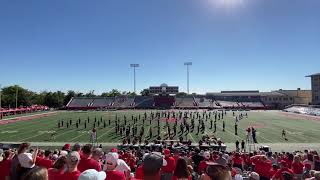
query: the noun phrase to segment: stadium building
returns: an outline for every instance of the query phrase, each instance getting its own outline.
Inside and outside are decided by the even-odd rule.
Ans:
[[[312,99],[312,104],[316,105],[320,105],[320,73],[316,73],[318,74],[313,74],[305,77],[311,77],[311,83]]]

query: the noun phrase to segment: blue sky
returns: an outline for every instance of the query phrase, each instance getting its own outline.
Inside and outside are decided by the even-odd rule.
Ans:
[[[137,89],[140,90],[149,86],[163,83],[180,86],[180,90],[186,91],[186,69],[182,63],[186,61],[192,61],[193,65],[190,69],[190,91],[200,93],[227,90],[252,90],[257,89],[264,91],[279,89],[310,89],[310,80],[303,76],[320,71],[320,0],[314,0],[92,0],[65,0],[61,1],[45,0],[29,0],[25,1],[9,0],[0,0],[0,84],[4,86],[18,84],[35,91],[48,90],[66,90],[71,89],[84,92],[94,89],[98,93],[115,88],[127,91],[133,90],[133,71],[129,68],[129,63],[138,63],[142,66],[137,71]]]

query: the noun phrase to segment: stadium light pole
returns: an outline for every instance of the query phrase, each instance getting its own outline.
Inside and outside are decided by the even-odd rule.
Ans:
[[[185,62],[184,65],[187,66],[187,92],[189,95],[189,66],[193,65],[192,64],[192,62]]]
[[[140,67],[139,66],[139,64],[130,64],[130,68],[131,66],[134,70],[134,93],[136,93],[136,68]]]

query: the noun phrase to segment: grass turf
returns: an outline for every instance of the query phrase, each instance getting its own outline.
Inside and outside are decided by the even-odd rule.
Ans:
[[[142,118],[144,113],[147,112],[148,119],[152,110],[125,110],[123,111],[110,111],[106,112],[100,111],[69,112],[63,111],[58,112],[58,114],[46,117],[25,121],[16,122],[11,124],[6,124],[0,125],[0,142],[21,142],[25,141],[32,142],[89,142],[89,138],[95,117],[99,120],[101,118],[106,121],[108,127],[104,128],[102,122],[97,131],[98,142],[111,143],[116,143],[122,141],[120,136],[115,134],[114,120],[116,115],[120,120],[123,124],[123,116],[127,115],[127,124],[131,123],[131,115],[138,116],[140,113]],[[284,115],[278,111],[254,111],[248,112],[248,118],[244,118],[239,122],[238,129],[238,136],[234,135],[234,125],[235,121],[230,110],[224,118],[226,126],[226,132],[222,131],[222,120],[217,121],[217,131],[214,136],[221,138],[223,142],[232,143],[238,140],[245,139],[246,135],[245,129],[249,126],[255,126],[257,130],[257,139],[259,143],[320,143],[320,136],[319,121],[312,121],[302,117],[298,118]],[[157,121],[153,121],[151,127],[149,124],[149,119],[145,121],[145,136],[149,135],[149,128],[153,127],[153,135],[156,135],[157,131],[156,127]],[[64,126],[63,128],[58,128],[58,121],[72,119],[73,123],[68,129]],[[185,138],[191,139],[194,142],[198,142],[201,138],[203,134],[196,135],[196,128],[194,132],[189,134]],[[204,134],[213,135],[213,130],[209,129],[210,125],[210,120],[206,121],[206,129]],[[282,129],[286,129],[288,141],[284,140],[281,135]],[[89,116],[90,122],[84,130],[84,122]],[[75,123],[80,117],[81,123],[78,129],[75,127]],[[142,124],[142,119],[138,122],[138,135]],[[161,128],[161,138],[166,133],[165,129]],[[51,133],[56,132],[55,138],[51,140]],[[108,125],[108,119],[111,119],[111,126]],[[162,128],[166,122],[160,122]],[[199,120],[195,120],[195,125],[197,126]],[[179,132],[179,122],[177,130]]]

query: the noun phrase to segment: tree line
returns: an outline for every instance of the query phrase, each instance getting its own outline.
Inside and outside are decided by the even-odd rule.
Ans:
[[[58,91],[53,92],[49,91],[35,92],[22,87],[18,85],[4,87],[0,89],[1,93],[1,106],[7,108],[16,108],[16,98],[18,107],[25,106],[30,106],[36,104],[41,105],[45,105],[49,107],[57,108],[61,108],[69,102],[72,97],[94,97],[98,96],[105,97],[113,97],[121,95],[136,95],[134,92],[120,91],[116,89],[112,89],[112,90],[108,92],[104,92],[98,95],[91,91],[87,93],[77,92],[70,90],[66,92]]]

